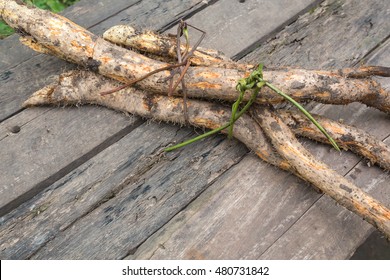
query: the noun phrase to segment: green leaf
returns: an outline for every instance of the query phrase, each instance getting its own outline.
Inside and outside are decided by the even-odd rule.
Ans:
[[[10,27],[3,21],[0,21],[0,39],[4,38],[14,33],[14,30]]]
[[[55,12],[56,13],[57,13],[65,9],[67,7],[60,2],[55,0],[47,0],[47,6],[49,6],[51,11]]]

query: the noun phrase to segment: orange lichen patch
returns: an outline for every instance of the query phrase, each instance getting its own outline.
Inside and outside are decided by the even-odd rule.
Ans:
[[[173,97],[169,97],[167,104],[167,108],[169,107],[173,107],[171,108],[174,109],[177,107],[182,105],[183,104],[183,100],[180,98]],[[161,99],[165,99],[167,97],[163,96],[162,95]]]
[[[221,126],[221,124],[217,123],[214,122],[207,119],[201,118],[197,117],[199,118],[194,118],[190,120],[193,124],[197,126],[206,127],[210,129],[215,129]]]
[[[363,207],[363,205],[366,206],[360,202],[362,201],[359,201],[351,200],[352,205],[354,206],[358,213],[361,213],[363,217],[367,218],[366,219],[370,217],[371,212],[367,207]]]
[[[295,93],[294,91],[293,97],[296,98],[302,97],[306,96],[306,93],[302,91],[296,91]]]
[[[222,87],[223,86],[219,84],[215,84],[207,82],[200,82],[196,83],[192,83],[188,84],[188,87],[190,87],[202,89],[221,89]]]
[[[294,73],[290,73],[284,77],[283,80],[288,81],[293,80],[294,81],[296,77],[296,74]]]
[[[213,113],[214,111],[216,115],[223,116],[225,114],[225,110],[223,109],[218,109],[220,110],[214,109],[213,108]]]
[[[74,40],[72,40],[71,43],[72,46],[78,49],[82,47],[81,46],[78,41]]]
[[[121,82],[126,83],[130,81],[130,79],[127,79],[121,76],[113,74],[106,74],[106,76],[108,76],[113,79]]]
[[[57,28],[49,28],[49,34],[52,36],[57,37],[61,35],[62,34],[62,30],[61,30]]]
[[[214,79],[222,77],[220,73],[212,72],[201,72],[196,74],[197,77],[201,77],[207,79]]]
[[[370,152],[368,150],[364,149],[360,149],[360,152],[363,157],[370,158]],[[350,142],[347,142],[346,144],[347,146],[351,146],[354,144]],[[376,159],[373,161],[377,162],[378,160]],[[374,159],[371,159],[371,163],[373,160]]]
[[[328,125],[330,127],[332,128],[328,130],[330,130],[335,134],[344,135],[346,132],[344,128],[337,125],[333,125],[332,127],[332,125],[328,123],[322,122],[322,123],[326,130]]]
[[[213,63],[217,63],[221,62],[221,60],[213,57],[206,54],[204,54],[198,51],[196,51],[195,50],[194,55],[191,59],[192,62],[192,60],[196,61],[200,61],[197,63],[203,63],[208,62]]]
[[[282,170],[287,170],[291,168],[291,166],[287,161],[283,160],[284,161],[279,162],[279,168],[284,169]]]
[[[307,134],[311,134],[317,131],[316,130],[316,129],[309,127],[302,127],[299,129],[303,132],[301,133]]]
[[[261,152],[261,153],[257,151],[255,151],[255,153],[258,157],[267,162],[270,155],[264,151]]]
[[[98,58],[102,63],[111,63],[109,62],[113,61],[113,58],[109,56],[102,56]]]
[[[155,70],[157,70],[149,66],[145,65],[141,65],[142,69],[144,72],[145,73],[149,73]]]
[[[316,98],[320,98],[329,99],[331,96],[330,92],[326,91],[324,91],[316,93]]]
[[[152,98],[148,98],[150,99],[144,99],[142,103],[142,107],[148,112],[152,110],[152,109],[155,104],[155,101],[154,103]]]
[[[88,46],[84,46],[85,51],[86,49],[87,54],[89,57],[93,57],[94,49],[93,47]]]
[[[335,72],[330,71],[318,70],[312,70],[313,72],[314,73],[319,76],[330,76],[334,77],[335,76],[340,77],[340,75],[339,75]]]
[[[346,133],[344,129],[342,127],[338,126],[333,126],[327,123],[322,122],[324,121],[319,121],[319,123],[326,129],[324,130],[330,131],[335,135],[343,135]],[[309,126],[303,126],[298,129],[302,131],[302,132],[307,134],[308,133],[310,134],[314,133],[315,134],[319,132],[318,128]]]
[[[192,57],[190,58],[191,64],[196,65],[201,65],[205,64],[205,60],[201,58],[197,57],[193,56],[195,57]]]
[[[246,78],[250,76],[251,72],[247,71],[245,71],[242,76],[244,78]]]

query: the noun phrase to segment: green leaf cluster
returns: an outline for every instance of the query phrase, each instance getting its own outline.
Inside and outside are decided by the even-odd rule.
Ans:
[[[26,4],[33,5],[42,9],[49,10],[56,13],[60,12],[63,10],[67,7],[79,1],[80,0],[23,0]],[[5,22],[0,20],[0,39],[2,39],[10,35],[14,32],[12,28],[8,26]]]

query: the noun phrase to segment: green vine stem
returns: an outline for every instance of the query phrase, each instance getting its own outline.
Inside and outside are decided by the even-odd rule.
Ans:
[[[237,100],[233,104],[231,117],[229,123],[191,139],[165,149],[165,153],[180,148],[214,134],[228,128],[228,139],[232,138],[234,124],[250,107],[254,102],[262,87],[267,86],[295,106],[324,134],[334,148],[338,151],[340,151],[340,149],[334,140],[326,131],[312,116],[305,108],[288,95],[270,83],[263,79],[263,66],[261,63],[247,78],[243,78],[238,81],[236,88],[239,93]],[[251,90],[253,91],[250,98],[243,108],[237,113],[239,107],[247,90]]]

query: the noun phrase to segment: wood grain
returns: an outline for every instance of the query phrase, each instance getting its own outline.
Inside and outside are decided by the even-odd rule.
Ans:
[[[251,231],[245,230],[232,231],[231,228],[239,227],[239,218],[231,218],[233,222],[217,227],[226,216],[234,215],[233,211],[220,212],[218,217],[206,210],[209,202],[199,200],[190,205],[187,212],[185,211],[145,242],[134,255],[129,255],[128,258],[174,258],[178,256],[185,258],[246,258],[248,253],[249,258],[285,259],[293,258],[302,259],[347,259],[371,231],[371,227],[366,223],[334,203],[330,198],[313,192],[307,196],[308,201],[298,206],[276,202],[260,206],[265,212],[262,218],[266,221],[267,215],[288,217],[288,223],[282,223],[278,228],[278,222],[283,218],[275,219],[275,224],[265,224],[274,236],[258,234],[256,241],[248,241],[254,238]],[[277,41],[279,37],[288,38],[297,34],[310,34],[300,43],[296,43],[294,49],[286,49],[282,46],[270,56],[266,63],[290,65],[313,68],[322,62],[326,63],[335,56],[344,57],[345,61],[352,61],[357,52],[363,52],[359,57],[364,57],[371,50],[363,48],[351,38],[351,43],[342,45],[342,49],[336,46],[339,42],[338,29],[343,35],[345,31],[343,22],[351,23],[369,21],[378,10],[386,10],[386,4],[383,0],[370,3],[376,8],[358,6],[356,1],[327,1],[321,9],[325,9],[326,13],[308,13],[275,37]],[[389,196],[386,191],[388,184],[388,175],[379,169],[372,167],[368,168],[364,161],[354,168],[359,161],[358,157],[345,152],[341,155],[332,151],[327,147],[312,143],[305,143],[312,153],[342,174],[349,174],[350,179],[387,205]],[[383,139],[389,136],[387,115],[358,104],[352,104],[348,106],[330,106],[321,104],[316,106],[313,111],[356,125]],[[384,40],[388,35],[379,22],[374,26],[366,40],[372,42]],[[261,58],[267,57],[267,52],[262,50],[274,45],[272,40],[244,60],[253,64]],[[325,40],[331,51],[312,56],[310,61],[303,59],[311,50],[321,49],[323,42],[322,36],[329,39]],[[388,51],[382,49],[373,64],[388,65]],[[256,205],[257,196],[250,196],[241,205]],[[293,187],[287,183],[279,187],[291,194]],[[365,31],[354,27],[356,37],[367,35]],[[223,205],[225,199],[230,200],[221,190],[219,203]],[[222,248],[218,249],[216,244],[227,244],[234,249]],[[257,220],[251,214],[253,209],[247,213],[247,219]],[[193,233],[189,229],[194,227],[201,228]],[[268,181],[265,185],[272,187],[278,188]],[[352,64],[345,63],[336,65],[344,67]],[[232,202],[228,202],[220,208],[227,207]],[[334,15],[343,14],[342,20]],[[379,16],[383,21],[387,17]],[[198,235],[206,231],[207,235]],[[242,181],[250,181],[246,177]],[[313,65],[312,61],[320,62]],[[234,168],[240,168],[241,163]],[[306,211],[312,213],[307,216]],[[370,45],[375,49],[375,44]],[[258,227],[262,224],[257,222]]]
[[[178,140],[188,137],[188,130],[180,130],[176,127],[154,123],[149,124],[145,123],[127,136],[55,184],[31,207],[18,214],[18,219],[24,218],[25,222],[16,225],[20,230],[6,226],[8,232],[2,232],[2,258],[24,258],[32,256],[34,258],[118,259],[124,256],[152,233],[164,224],[174,215],[198,195],[246,153],[246,148],[237,149],[235,141],[222,141],[224,137],[213,138],[214,146],[210,151],[210,146],[200,142],[192,147],[192,154],[180,151],[163,158],[160,148],[169,144],[174,134]],[[42,205],[49,206],[41,213],[34,216],[31,209],[38,209]],[[24,240],[15,246],[6,248],[16,240]],[[12,224],[11,214],[7,222]],[[214,158],[223,159],[215,163]],[[140,145],[146,147],[141,150]],[[231,157],[232,152],[236,157]]]
[[[65,10],[60,14],[81,25],[87,28],[92,27],[99,23],[106,18],[118,12],[118,11],[126,9],[134,5],[140,1],[134,0],[127,1],[125,0],[120,0],[112,2],[89,0],[84,0],[76,3]],[[0,73],[4,72],[25,61],[30,59],[38,54],[25,47],[18,42],[20,36],[16,35],[13,35],[8,38],[0,41],[0,49],[3,49],[0,53]]]
[[[7,244],[4,255],[8,258],[58,258],[87,256],[93,258],[144,258],[346,258],[364,238],[370,227],[360,219],[355,223],[349,212],[341,213],[331,200],[322,197],[298,179],[259,162],[252,154],[239,161],[246,150],[238,143],[231,148],[228,141],[218,137],[201,142],[194,148],[187,148],[172,156],[170,166],[165,161],[150,166],[146,162],[139,165],[151,167],[151,172],[136,173],[133,166],[123,172],[112,172],[109,186],[102,187],[105,183],[86,175],[106,176],[104,165],[118,170],[123,158],[130,157],[132,151],[143,151],[144,143],[134,145],[128,144],[129,153],[119,145],[102,153],[102,157],[112,153],[107,162],[100,158],[92,159],[54,185],[52,190],[37,196],[36,200],[32,200],[1,219],[1,243]],[[356,48],[366,55],[377,46],[372,42],[366,48],[359,48],[358,42],[343,45],[341,50],[336,32],[345,21],[354,27],[355,22],[363,22],[386,10],[386,1],[377,0],[369,4],[361,2],[355,11],[356,1],[344,1],[326,2],[331,12],[319,15],[315,13],[306,15],[286,29],[310,33],[310,38],[316,38],[319,31],[329,34],[329,52],[315,54],[306,62],[298,65],[296,56],[304,57],[309,50],[320,48],[323,42],[318,41],[296,42],[294,49],[285,54],[283,47],[271,57],[277,66],[279,60],[285,64],[316,68],[340,56],[347,62],[353,60]],[[388,115],[354,105],[328,112],[335,118],[344,118],[346,122],[355,120],[358,125],[383,138],[388,137]],[[324,147],[308,146],[313,152],[341,173],[347,173],[360,159],[346,152],[341,156]],[[377,168],[358,169],[350,172],[356,181],[369,187],[365,190],[378,189],[378,195],[390,196],[383,190],[388,179],[385,174]],[[364,29],[356,28],[354,34],[346,33],[349,37],[366,35],[370,42],[383,41],[388,35],[381,26],[386,26],[385,16],[378,16],[378,22],[366,34]],[[212,165],[222,163],[220,153],[228,164],[214,177],[206,172]],[[145,174],[145,178],[155,186],[149,189],[142,182],[134,183],[129,174]],[[159,190],[159,185],[165,185],[168,195],[179,196],[180,200],[173,202]],[[153,195],[162,199],[167,208],[153,208]],[[125,186],[112,200],[104,201],[110,198],[109,190],[119,186]],[[85,200],[92,199],[84,208],[76,199],[78,189]],[[220,35],[217,49],[222,49],[231,43],[231,37],[224,41]],[[194,198],[181,204],[182,195],[190,192],[194,185],[194,194],[189,194]],[[61,197],[75,188],[77,193],[68,197],[71,203],[67,205]],[[131,209],[145,213],[137,222]],[[98,243],[92,239],[88,240],[92,234],[100,243],[97,247],[82,245],[85,239],[90,246]],[[253,24],[249,16],[239,22],[243,26]],[[168,125],[148,127],[159,133]],[[207,181],[206,186],[193,181],[194,173],[198,179]],[[12,227],[25,234],[13,237]],[[20,223],[28,215],[34,216],[29,223]],[[121,22],[121,17],[112,17],[110,24]],[[128,223],[145,227],[129,230]],[[175,129],[166,136],[170,142],[175,134]],[[315,112],[326,110],[327,106],[317,106]],[[204,19],[206,30],[213,25]],[[55,124],[47,120],[46,124],[52,129]],[[129,204],[126,198],[134,197],[138,197]],[[312,209],[312,213],[306,218],[305,212]],[[93,162],[87,173],[83,169]],[[45,201],[54,203],[48,209]],[[57,221],[56,211],[63,216]],[[174,192],[176,186],[180,186],[180,192]],[[145,155],[155,154],[146,149]],[[321,212],[325,205],[329,211]],[[219,12],[213,17],[223,17]],[[163,182],[161,178],[166,178],[169,184]],[[102,226],[104,234],[98,235]],[[258,63],[258,55],[253,62]],[[102,192],[93,196],[101,188]],[[45,196],[53,192],[53,197]],[[294,230],[289,236],[291,226]],[[188,165],[192,169],[185,171]],[[130,133],[125,138],[134,136]],[[113,242],[113,249],[108,247]],[[325,202],[316,203],[318,199]],[[133,192],[139,186],[138,192]],[[81,116],[79,122],[84,121]],[[226,154],[220,150],[227,150]],[[305,222],[300,224],[302,218]]]
[[[40,119],[36,119],[35,111],[40,109],[29,109],[19,118],[17,112],[21,110],[21,103],[34,91],[51,81],[51,75],[61,73],[70,65],[54,58],[40,55],[32,58],[18,65],[12,67],[0,76],[3,80],[0,84],[0,90],[2,94],[0,98],[0,120],[15,114],[12,118],[13,125],[24,126],[22,132],[9,139],[3,139],[0,148],[5,155],[5,160],[1,162],[5,176],[1,178],[0,190],[2,194],[0,207],[3,214],[27,200],[68,172],[75,160],[80,159],[88,160],[82,156],[104,142],[119,133],[129,132],[134,123],[140,122],[139,118],[127,118],[126,116],[97,107],[93,107],[83,110],[75,110],[75,114],[61,110],[56,110],[47,116],[43,115]],[[174,11],[164,10],[163,14],[159,16],[160,25],[155,28],[161,27],[171,22],[172,13],[177,13],[181,11],[184,15],[192,11],[192,4],[187,4],[173,10]],[[138,7],[134,11],[130,8],[127,12],[128,16],[135,15],[144,9],[144,13],[156,16],[157,10],[151,14],[149,9],[154,1],[143,1],[144,5]],[[8,131],[10,126],[7,120],[1,124],[3,131]],[[178,1],[166,1],[165,5],[177,5]],[[46,130],[58,132],[52,134],[47,138]],[[17,171],[11,171],[10,161]],[[196,9],[201,1],[193,3]],[[147,18],[138,18],[144,22],[147,22]],[[20,153],[21,149],[29,153]],[[107,18],[113,14],[106,14]],[[37,143],[33,148],[32,143]],[[62,126],[66,126],[66,131]]]
[[[346,259],[350,257],[356,249],[358,245],[362,243],[373,230],[371,226],[341,207],[336,205],[327,197],[323,195],[314,206],[297,221],[297,223],[266,252],[261,257],[265,259]],[[389,177],[389,173],[384,173],[378,168],[372,167],[364,161],[360,161],[355,167],[354,165],[347,174],[347,178],[359,185],[364,190],[379,200],[385,205],[390,205]],[[383,139],[386,144],[390,144],[390,131],[387,125],[377,122],[376,114],[370,110],[359,107],[351,108],[344,114],[352,116],[354,123],[377,135]],[[374,57],[366,62],[372,64],[382,63],[388,65],[390,64],[390,44],[386,44]],[[390,82],[390,79],[382,79],[383,84]],[[309,235],[312,238],[303,238],[299,236]],[[331,216],[337,216],[339,219],[330,219]],[[290,250],[290,248],[297,248],[301,250]],[[385,116],[384,120],[389,121]],[[346,162],[348,165],[353,162]]]
[[[17,35],[15,35],[0,41],[0,55],[4,55],[4,58],[0,57],[0,62],[5,60],[5,65],[0,71],[0,90],[3,94],[0,97],[0,120],[5,119],[20,110],[21,103],[32,93],[40,88],[47,83],[51,75],[58,74],[66,70],[75,67],[56,59],[41,55],[33,54],[29,50],[24,56],[23,51],[25,47],[15,40]],[[84,5],[82,1],[63,13],[77,19],[86,28],[91,27],[91,31],[99,35],[103,33],[110,25],[106,26],[105,23],[110,20],[118,23],[124,18],[118,18],[117,13],[123,10],[120,14],[131,22],[132,24],[137,25],[151,21],[155,22],[157,18],[159,23],[152,27],[157,30],[172,22],[178,15],[185,16],[200,8],[205,5],[201,0],[188,2],[179,5],[177,0],[166,1],[157,8],[155,1],[140,1],[118,1],[113,5],[113,9],[106,7],[112,4],[104,0],[91,6],[89,0]],[[82,20],[86,11],[90,14],[96,13],[96,16],[88,16],[85,21]],[[11,46],[15,46],[15,53],[11,52]],[[94,7],[96,4],[96,12]],[[101,15],[104,11],[105,15]],[[137,5],[131,5],[137,3]]]
[[[301,0],[291,1],[285,0],[269,1],[263,0],[247,1],[243,3],[239,1],[220,0],[206,9],[196,14],[188,20],[189,23],[207,32],[207,36],[201,45],[213,49],[221,50],[223,44],[223,53],[229,57],[233,57],[251,47],[266,36],[295,20],[298,16],[317,4],[322,1],[312,0]],[[192,43],[196,41],[200,34],[189,28]],[[167,32],[176,33],[176,26]]]
[[[258,61],[271,66],[303,66],[314,69],[325,69],[346,67],[366,62],[365,57],[388,39],[390,26],[388,5],[383,1],[371,1],[369,5],[361,1],[349,0],[326,0],[308,13],[301,16],[299,20],[290,25],[243,59],[248,62]],[[385,65],[381,63],[376,65]]]
[[[58,172],[65,174],[63,168],[70,169],[69,165],[73,164],[77,166],[76,161],[111,137],[125,129],[131,130],[131,126],[137,124],[137,118],[131,119],[122,114],[94,107],[87,107],[82,110],[78,108],[71,108],[56,110],[51,110],[31,120],[27,124],[17,123],[21,128],[20,132],[16,134],[1,140],[0,151],[2,158],[0,162],[0,168],[5,176],[1,176],[0,199],[0,215],[3,215],[40,191],[58,179]],[[0,124],[3,128],[8,126],[7,121]]]

